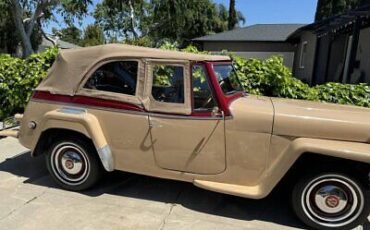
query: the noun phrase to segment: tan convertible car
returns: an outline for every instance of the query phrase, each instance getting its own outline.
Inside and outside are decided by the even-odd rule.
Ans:
[[[47,77],[36,89],[23,115],[16,116],[21,125],[19,130],[3,130],[0,135],[18,137],[21,144],[32,150],[32,156],[45,155],[48,168],[55,181],[65,189],[74,190],[87,189],[97,182],[104,171],[118,170],[159,177],[190,182],[199,187],[213,191],[253,199],[265,198],[284,179],[289,179],[288,185],[292,185],[292,204],[297,216],[310,227],[318,229],[348,229],[364,223],[369,214],[370,130],[370,109],[357,107],[255,96],[244,93],[229,56],[198,55],[186,53],[112,44],[108,45],[61,51]]]

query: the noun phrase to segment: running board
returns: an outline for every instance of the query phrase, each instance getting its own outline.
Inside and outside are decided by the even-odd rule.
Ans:
[[[263,193],[260,186],[245,186],[230,184],[215,182],[198,180],[194,180],[193,183],[196,186],[200,188],[216,192],[232,195],[246,198],[255,199],[261,199],[267,196],[268,195]]]

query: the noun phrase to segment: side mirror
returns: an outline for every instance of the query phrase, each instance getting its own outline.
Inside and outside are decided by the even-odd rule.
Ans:
[[[223,117],[223,111],[220,110],[219,107],[215,106],[214,108],[213,106],[212,113],[212,117]]]

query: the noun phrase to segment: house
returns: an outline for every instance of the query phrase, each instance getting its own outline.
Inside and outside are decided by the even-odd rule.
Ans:
[[[38,48],[38,51],[36,52],[41,52],[48,48],[49,47],[54,46],[55,43],[60,49],[67,49],[76,48],[80,47],[80,46],[64,41],[59,39],[59,37],[48,35],[49,40],[44,37],[42,39],[41,43]]]
[[[48,48],[54,46],[55,43],[60,49],[67,49],[76,48],[80,47],[80,46],[61,40],[57,36],[47,35],[48,39],[47,39],[44,37],[43,36],[40,45],[38,46],[37,53],[45,51]],[[19,44],[16,50],[16,52],[11,54],[12,55],[16,57],[22,57],[22,48],[21,44]],[[0,50],[0,54],[2,51],[3,50]]]
[[[294,56],[296,49],[295,44],[287,42],[287,39],[300,28],[306,25],[302,24],[258,24],[250,26],[216,34],[209,35],[199,38],[193,39],[194,42],[200,45],[203,50],[214,52],[219,52],[225,50],[232,52],[240,56],[248,58],[252,58],[265,59],[274,55],[282,55],[284,59],[284,63],[289,67],[293,67],[294,60]]]
[[[312,85],[321,84],[328,82],[353,83],[351,84],[365,83],[370,84],[370,5],[368,5],[357,9],[349,11],[345,14],[329,18],[325,20],[305,26],[299,29],[288,38],[288,41],[297,47],[293,67],[293,72],[295,76]]]

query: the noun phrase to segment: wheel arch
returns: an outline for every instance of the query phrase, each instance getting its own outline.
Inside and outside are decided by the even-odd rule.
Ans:
[[[94,115],[89,113],[83,109],[79,110],[74,108],[62,108],[62,109],[51,111],[46,114],[40,127],[42,131],[36,143],[33,153],[34,156],[44,153],[48,143],[53,140],[49,137],[56,138],[60,133],[64,133],[61,135],[66,135],[65,132],[70,135],[78,135],[82,137],[87,138],[92,142],[106,171],[114,171],[114,160],[113,155],[98,120]]]
[[[370,167],[369,164],[359,161],[341,158],[339,157],[312,152],[305,152],[301,154],[288,171],[284,177],[291,181],[292,179],[297,180],[301,176],[314,171],[336,171],[341,173],[345,173],[355,178],[361,182],[364,186],[369,186]]]

